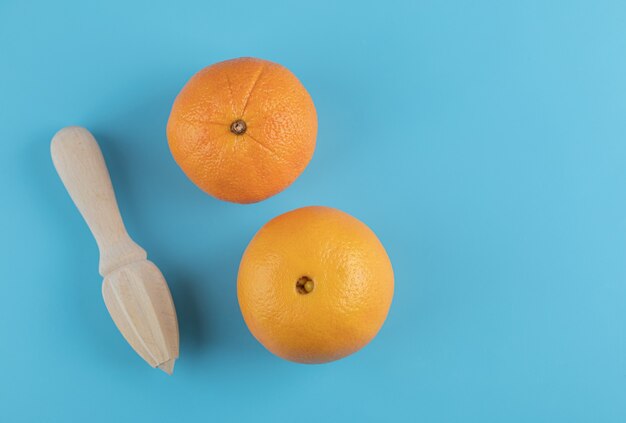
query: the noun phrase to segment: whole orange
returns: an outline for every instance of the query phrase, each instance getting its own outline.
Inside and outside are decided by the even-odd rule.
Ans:
[[[245,251],[240,265],[238,277],[238,300],[245,321],[253,336],[271,352],[287,360],[304,363],[321,363],[339,359],[359,350],[374,338],[385,321],[393,297],[394,281],[392,266],[384,248],[374,233],[362,221],[334,208],[313,206],[294,210],[279,216],[268,222],[254,237]]]
[[[190,179],[204,191],[220,199],[240,203],[258,202],[282,191],[298,177],[310,161],[315,148],[317,129],[317,115],[312,99],[298,79],[286,68],[276,63],[256,58],[239,58],[218,63],[205,68],[191,78],[178,95],[173,105],[167,126],[168,143],[175,160]]]

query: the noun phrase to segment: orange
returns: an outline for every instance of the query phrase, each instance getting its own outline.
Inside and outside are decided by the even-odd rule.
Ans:
[[[317,115],[312,99],[301,83],[287,68],[269,61],[253,58],[239,58],[218,63],[203,69],[191,78],[175,99],[167,125],[167,136],[170,149],[175,160],[189,178],[204,191],[219,199],[240,203],[258,202],[282,191],[300,175],[310,161],[315,148],[317,129]]]
[[[271,352],[287,360],[304,363],[321,363],[339,359],[359,350],[373,339],[385,321],[393,297],[394,281],[392,266],[384,248],[374,233],[362,221],[334,208],[313,206],[294,210],[274,218],[259,230],[246,249],[240,265],[238,277],[238,300],[245,321],[253,336]]]

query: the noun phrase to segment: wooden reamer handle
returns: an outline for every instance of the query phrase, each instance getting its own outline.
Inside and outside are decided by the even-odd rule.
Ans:
[[[100,251],[99,273],[103,276],[109,274],[112,270],[133,262],[147,258],[146,252],[131,239],[126,230],[119,211],[109,174],[101,151],[95,139],[87,129],[75,126],[61,129],[53,138],[51,144],[51,154],[54,165],[70,196],[88,225],[96,240]]]

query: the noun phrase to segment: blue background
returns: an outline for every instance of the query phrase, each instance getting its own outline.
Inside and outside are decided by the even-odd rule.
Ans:
[[[170,1],[42,2],[0,0],[0,260],[0,422],[250,421],[625,422],[626,416],[626,3],[622,1],[447,1],[393,2]],[[274,357],[252,338],[241,317],[236,299],[236,273],[241,254],[254,233],[269,219],[291,209],[310,204],[330,205],[351,213],[372,227],[388,250],[396,273],[396,293],[388,319],[378,337],[359,353],[332,364],[313,366],[293,364]],[[174,97],[192,73],[214,62],[245,55],[275,60],[293,70],[311,93],[319,114],[318,146],[310,166],[288,190],[260,204],[243,206],[217,201],[197,189],[177,167],[168,150],[164,126]],[[86,125],[101,143],[129,232],[150,254],[170,283],[180,319],[181,353],[173,378],[144,364],[118,333],[101,300],[97,247],[54,171],[49,155],[49,140],[60,127]]]

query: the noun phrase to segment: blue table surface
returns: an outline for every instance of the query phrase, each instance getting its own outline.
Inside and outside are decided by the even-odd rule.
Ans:
[[[245,1],[0,1],[0,281],[0,422],[166,422],[179,421],[338,422],[626,422],[626,4],[623,0],[523,1]],[[272,217],[295,208],[313,204],[337,207],[368,223],[386,247],[395,269],[396,291],[388,319],[378,336],[362,351],[334,363],[310,366],[291,363],[271,355],[251,336],[242,319],[236,298],[236,275],[241,254],[254,233]],[[166,144],[165,125],[174,98],[191,74],[212,63],[240,56],[256,56],[284,64],[300,78],[315,100],[319,119],[318,145],[313,160],[299,179],[284,192],[257,205],[239,205],[218,201],[196,188],[176,165]],[[49,142],[54,132],[66,125],[86,125],[100,142],[129,232],[147,250],[170,284],[180,320],[181,354],[172,378],[149,367],[129,348],[111,321],[101,297],[97,246],[57,176],[50,159]]]

